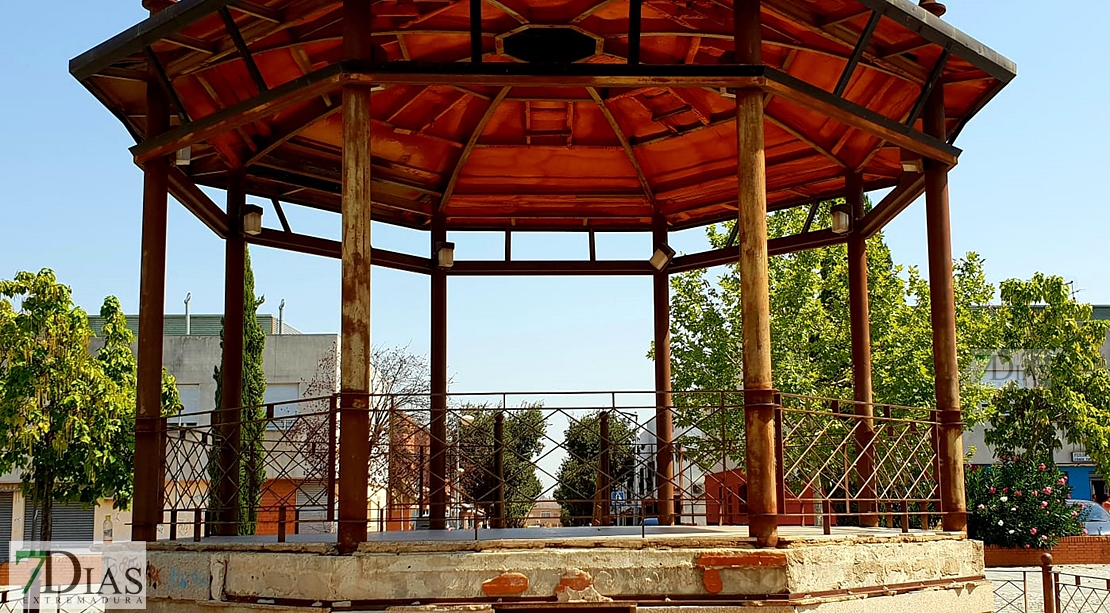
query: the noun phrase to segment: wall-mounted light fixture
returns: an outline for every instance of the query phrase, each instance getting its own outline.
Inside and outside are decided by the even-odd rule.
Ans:
[[[175,165],[180,166],[188,166],[191,162],[191,146],[187,146],[177,151],[175,157]]]
[[[676,253],[669,245],[663,244],[656,249],[649,261],[656,270],[663,270],[670,262]]]
[[[435,251],[436,265],[440,268],[452,268],[454,263],[454,250],[455,246],[453,242],[438,242],[435,247]]]
[[[250,235],[259,235],[262,229],[262,222],[263,210],[261,206],[250,204],[246,204],[243,209],[243,233]]]
[[[851,228],[851,210],[848,204],[840,204],[832,207],[832,231],[836,234],[847,234]]]

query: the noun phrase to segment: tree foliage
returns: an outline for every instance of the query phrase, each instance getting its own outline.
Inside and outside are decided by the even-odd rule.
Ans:
[[[598,493],[600,460],[602,447],[601,426],[601,411],[573,420],[565,431],[563,444],[566,454],[559,468],[554,496],[561,506],[561,521],[564,526],[589,525],[594,514],[595,499]],[[635,427],[630,419],[616,412],[611,412],[609,419],[609,477],[613,492],[632,481],[637,458],[633,446],[635,438]]]
[[[1039,460],[1051,458],[1052,452],[1062,447],[1062,438],[1070,443],[1083,445],[1102,474],[1110,472],[1110,373],[1100,350],[1110,330],[1110,322],[1092,320],[1092,306],[1077,302],[1070,285],[1061,278],[1038,273],[1028,280],[1011,279],[1001,283],[1001,305],[994,310],[1000,346],[1006,348],[999,357],[1023,374],[1023,385],[1011,382],[996,391],[987,410],[990,422],[984,439],[1001,455],[1022,455]]]
[[[104,345],[95,355],[91,352],[93,334],[85,312],[73,304],[70,287],[60,284],[49,268],[36,273],[20,272],[11,280],[0,281],[0,472],[21,471],[23,492],[42,512],[40,539],[50,540],[52,529],[50,520],[53,502],[91,505],[101,498],[112,498],[117,509],[129,506],[133,488],[136,362],[130,348],[132,335],[115,297],[107,297],[102,308]],[[180,404],[172,378],[163,373],[162,414],[177,412]]]
[[[503,466],[506,528],[523,527],[525,520],[542,490],[542,485],[537,475],[534,460],[543,451],[546,426],[540,405],[525,405],[520,408],[503,411]],[[461,414],[469,418],[469,422],[461,421],[458,428],[459,480],[464,499],[477,505],[486,517],[494,517],[498,480],[495,470],[495,424],[498,410],[485,406],[467,406],[461,408]]]
[[[846,247],[839,245],[771,257],[769,261],[769,281],[774,384],[785,393],[852,399],[851,338]],[[881,234],[872,237],[867,244],[871,322],[873,389],[876,402],[925,407],[935,405],[929,286],[919,269],[896,264]],[[730,390],[742,386],[742,321],[739,271],[735,265],[716,272],[698,271],[672,276],[672,352],[675,390]],[[985,308],[993,297],[993,287],[985,280],[982,258],[971,252],[954,263],[959,358],[961,366],[961,392],[964,408],[974,408],[988,395],[988,388],[981,383],[983,357],[981,348],[990,346],[990,312]],[[773,213],[768,218],[769,236],[776,237],[801,232],[807,211],[797,208]],[[732,223],[708,228],[707,235],[714,248],[724,248]],[[817,217],[816,224],[828,223],[827,209]]]
[[[254,534],[257,524],[257,516],[262,487],[265,481],[265,454],[264,441],[267,425],[266,420],[265,399],[266,381],[263,365],[266,336],[257,319],[258,307],[264,303],[265,297],[255,297],[254,278],[249,249],[245,248],[244,295],[244,333],[240,425],[239,481],[238,497],[239,517],[238,532],[245,535]],[[222,407],[222,371],[219,365],[214,368],[213,376],[216,382],[215,402],[217,408]],[[220,329],[221,351],[224,347],[224,330]]]

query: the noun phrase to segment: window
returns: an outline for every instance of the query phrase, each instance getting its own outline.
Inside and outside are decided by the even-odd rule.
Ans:
[[[181,402],[182,408],[178,416],[168,418],[169,425],[183,427],[195,427],[199,425],[200,417],[200,384],[184,384],[178,383],[177,388]]]
[[[300,399],[299,383],[267,383],[264,399],[265,404],[274,404],[273,411],[274,421],[270,422],[267,427],[273,429],[285,429],[293,426],[293,417],[299,413],[299,403],[293,401]]]
[[[542,519],[543,518],[551,518],[553,514],[549,511],[541,511],[540,515]]]

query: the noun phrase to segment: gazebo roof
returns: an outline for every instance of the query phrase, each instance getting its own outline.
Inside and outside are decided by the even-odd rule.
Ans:
[[[140,141],[133,150],[139,161],[191,145],[191,163],[171,178],[171,191],[203,219],[192,183],[223,188],[229,168],[246,165],[249,194],[331,211],[340,211],[341,87],[355,80],[372,84],[374,219],[410,227],[426,228],[433,214],[442,213],[450,229],[649,230],[653,214],[662,214],[673,228],[692,227],[735,217],[737,192],[735,106],[730,87],[762,87],[766,92],[765,138],[768,207],[778,209],[842,194],[846,172],[861,171],[868,190],[896,185],[921,154],[954,162],[960,152],[951,144],[968,120],[1016,74],[1014,64],[906,0],[762,0],[763,67],[733,66],[733,20],[730,0],[643,0],[638,64],[630,65],[630,0],[379,0],[372,3],[374,62],[360,66],[342,62],[343,2],[339,0],[184,0],[71,61],[71,71]],[[145,79],[159,73],[179,117],[167,134],[145,140]],[[949,139],[944,143],[919,132],[923,93],[943,86]],[[472,63],[470,5],[481,5],[481,63]]]

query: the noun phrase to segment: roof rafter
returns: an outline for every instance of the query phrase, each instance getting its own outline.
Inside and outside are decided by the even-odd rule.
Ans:
[[[342,108],[338,105],[328,105],[322,101],[321,102],[300,112],[289,120],[265,141],[258,144],[258,150],[244,161],[244,166],[250,166],[258,161],[311,125],[335,113]]]
[[[474,149],[482,133],[501,103],[508,94],[512,87],[504,86],[492,100],[472,132],[460,154],[460,156],[451,173],[438,206],[439,212],[444,210],[455,189],[463,168]]]
[[[644,195],[648,202],[655,206],[655,198],[654,193],[628,139],[619,125],[615,117],[605,103],[596,88],[588,87],[587,91],[614,132],[630,163],[633,168],[644,191]]]
[[[809,146],[841,168],[847,168],[847,164],[838,158],[829,147],[819,144],[813,139],[807,136],[801,131],[796,129],[778,117],[772,112],[770,106],[765,106],[764,111],[765,119]]]

